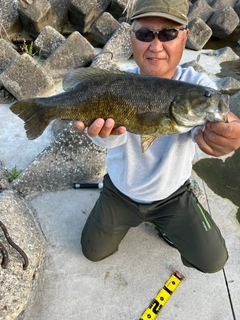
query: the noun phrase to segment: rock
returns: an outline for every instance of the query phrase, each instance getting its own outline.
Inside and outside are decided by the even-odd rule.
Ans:
[[[13,192],[9,190],[0,194],[0,201],[1,221],[5,225],[12,240],[28,255],[29,265],[26,270],[23,270],[23,261],[21,255],[14,249],[10,246],[1,232],[1,240],[8,252],[9,258],[9,264],[5,269],[1,268],[0,271],[0,282],[1,286],[0,301],[0,319],[16,319],[25,308],[27,304],[32,288],[36,271],[38,269],[43,257],[44,251],[44,246],[45,242],[41,232],[27,203]]]
[[[130,31],[131,27],[128,23],[124,22],[123,22],[103,48],[102,52],[107,52],[112,53],[112,59],[113,61],[126,60],[130,58],[132,54],[131,42],[130,37]]]
[[[53,94],[55,92],[55,88],[54,83],[52,77],[48,74],[45,69],[41,66],[31,57],[27,54],[23,54],[18,58],[14,60],[11,64],[0,76],[0,80],[4,86],[15,98],[19,100],[39,96],[45,96]]]
[[[4,89],[0,89],[0,104],[5,104],[12,103],[15,99],[16,98],[12,96],[8,91]]]
[[[35,38],[36,38],[39,33],[41,32],[44,27],[48,25],[52,25],[52,14],[51,5],[49,1],[47,0],[44,0],[40,1],[32,1],[29,5],[25,6],[24,5],[25,2],[20,1],[19,4],[19,15],[24,28],[27,32]]]
[[[115,19],[118,20],[122,17],[125,17],[125,14],[123,13],[128,0],[112,0],[111,3],[109,10],[108,10]]]
[[[229,106],[230,104],[230,109],[236,116],[240,118],[240,110],[239,106],[240,96],[240,91],[235,94],[231,96],[230,95],[230,99]]]
[[[72,127],[72,123],[71,122],[65,130],[62,133],[52,144],[41,153],[38,156],[33,163],[28,166],[26,170],[24,170],[17,180],[14,181],[12,185],[13,190],[15,190],[21,195],[30,197],[39,192],[62,190],[72,187],[73,183],[80,181],[83,183],[100,181],[105,172],[105,157],[106,151],[92,143],[85,132],[79,132]]]
[[[112,61],[112,53],[105,52],[99,53],[101,54],[96,55],[90,67],[92,67],[104,69],[111,71],[114,70],[119,70],[119,68],[117,64]]]
[[[54,27],[57,31],[61,32],[62,28],[64,25],[68,20],[68,0],[49,0],[50,4],[51,4],[52,18],[52,27]]]
[[[75,31],[70,35],[64,43],[47,58],[43,65],[46,71],[54,78],[58,78],[62,77],[72,70],[76,68],[83,67],[90,65],[95,55],[95,50],[93,47],[79,32]]]
[[[227,6],[231,6],[233,9],[236,4],[237,0],[213,0],[211,3],[211,5],[214,10],[215,11],[222,8]]]
[[[89,31],[92,24],[96,17],[97,0],[90,0],[86,1],[76,0],[69,0],[69,19],[71,23],[75,26],[76,30],[80,32],[81,33],[85,33]]]
[[[205,2],[211,6],[211,4],[213,0],[205,0]],[[192,4],[193,4],[197,1],[199,0],[191,0]]]
[[[186,68],[190,66],[193,67],[196,72],[200,72],[201,74],[201,72],[210,75],[208,76],[212,76],[212,74],[211,74],[199,64],[199,61],[201,57],[201,55],[199,55],[196,60],[190,61],[181,65],[181,67]]]
[[[14,60],[20,56],[20,54],[12,47],[11,43],[6,40],[2,39],[0,39],[0,74],[6,69],[7,69]]]
[[[59,47],[66,41],[65,37],[60,34],[57,30],[50,26],[46,26],[41,32],[37,38],[34,42],[34,46],[35,50],[39,52],[39,55],[47,58],[49,56]]]
[[[6,178],[7,169],[0,161],[0,193],[4,190],[8,188],[9,186],[9,182]]]
[[[7,40],[11,40],[15,37],[17,33],[19,33],[22,27],[21,24],[19,17],[18,10],[18,5],[16,1],[14,0],[4,0],[0,1],[0,13],[1,17],[0,32],[0,38]]]
[[[212,31],[210,27],[200,18],[196,18],[189,22],[189,28],[190,32],[187,40],[186,47],[190,49],[197,50],[201,50],[210,38],[212,35]]]
[[[218,90],[224,91],[227,92],[231,91],[240,90],[240,81],[236,80],[235,78],[229,77],[224,77],[226,78],[221,78],[216,81],[216,83]]]
[[[110,7],[111,1],[112,0],[99,0],[97,1],[96,12],[96,16],[98,17],[103,13],[108,10],[109,5]]]
[[[217,58],[219,63],[221,63],[227,61],[232,61],[240,59],[240,58],[230,47],[226,47],[224,48],[220,48],[222,49],[215,50],[215,54]]]
[[[91,30],[91,37],[94,42],[95,47],[96,46],[104,46],[111,37],[115,31],[119,28],[120,25],[118,21],[109,13],[108,12],[104,12],[92,25]]]
[[[239,18],[240,16],[240,0],[238,0],[234,8],[234,9],[237,14]]]
[[[209,6],[205,0],[196,0],[193,5],[189,8],[188,19],[189,22],[193,20],[193,19],[200,18],[205,22],[211,17],[214,12],[214,10]]]
[[[239,22],[239,20],[238,16],[232,7],[228,6],[226,6],[216,11],[207,22],[208,26],[212,29],[213,33],[213,36],[219,38],[223,38],[230,34],[234,31],[237,26]]]

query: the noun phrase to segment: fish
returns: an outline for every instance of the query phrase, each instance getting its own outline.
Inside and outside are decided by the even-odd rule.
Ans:
[[[90,67],[76,69],[69,73],[63,80],[63,92],[47,97],[38,97],[18,101],[9,108],[25,122],[24,126],[28,139],[33,140],[40,136],[53,119],[81,120],[87,127],[97,118],[107,119],[112,118],[115,122],[115,127],[124,125],[129,132],[141,135],[141,147],[143,153],[151,146],[158,137],[175,134],[179,134],[189,131],[196,126],[205,125],[207,121],[214,122],[228,122],[229,96],[214,89],[186,82],[152,76],[148,76],[116,70],[111,71]]]

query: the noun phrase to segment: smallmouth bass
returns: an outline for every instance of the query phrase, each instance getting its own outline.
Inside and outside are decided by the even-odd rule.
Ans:
[[[159,136],[178,134],[186,132],[199,125],[204,125],[207,121],[218,122],[227,122],[228,104],[228,96],[210,88],[180,81],[119,71],[112,72],[95,68],[80,68],[67,75],[63,81],[63,88],[67,91],[45,98],[35,98],[18,101],[10,107],[11,111],[25,121],[25,128],[28,139],[34,139],[40,136],[53,119],[79,119],[88,127],[96,118],[114,118],[116,128],[121,125],[126,127],[128,131],[142,136],[141,150],[145,152]]]

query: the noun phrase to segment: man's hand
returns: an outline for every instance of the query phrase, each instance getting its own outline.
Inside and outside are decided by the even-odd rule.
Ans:
[[[228,123],[218,122],[219,123],[207,122],[204,133],[199,129],[196,135],[196,141],[200,149],[207,154],[217,157],[228,154],[236,150],[240,147],[240,119],[232,113],[228,113]]]
[[[88,135],[91,137],[99,136],[102,138],[106,138],[110,135],[116,135],[123,134],[126,130],[125,126],[121,126],[114,128],[115,123],[113,119],[110,118],[105,121],[105,120],[101,118],[97,118],[88,128]],[[75,121],[75,125],[76,129],[81,130],[85,128],[84,122],[76,120],[78,121]]]

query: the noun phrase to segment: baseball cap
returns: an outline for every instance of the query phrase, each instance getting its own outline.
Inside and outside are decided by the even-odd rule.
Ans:
[[[161,17],[169,19],[184,25],[188,25],[188,18],[187,18],[189,7],[187,0],[168,0],[170,1],[164,0],[137,0],[133,9],[131,20],[134,20],[139,18],[155,16],[153,17]]]

